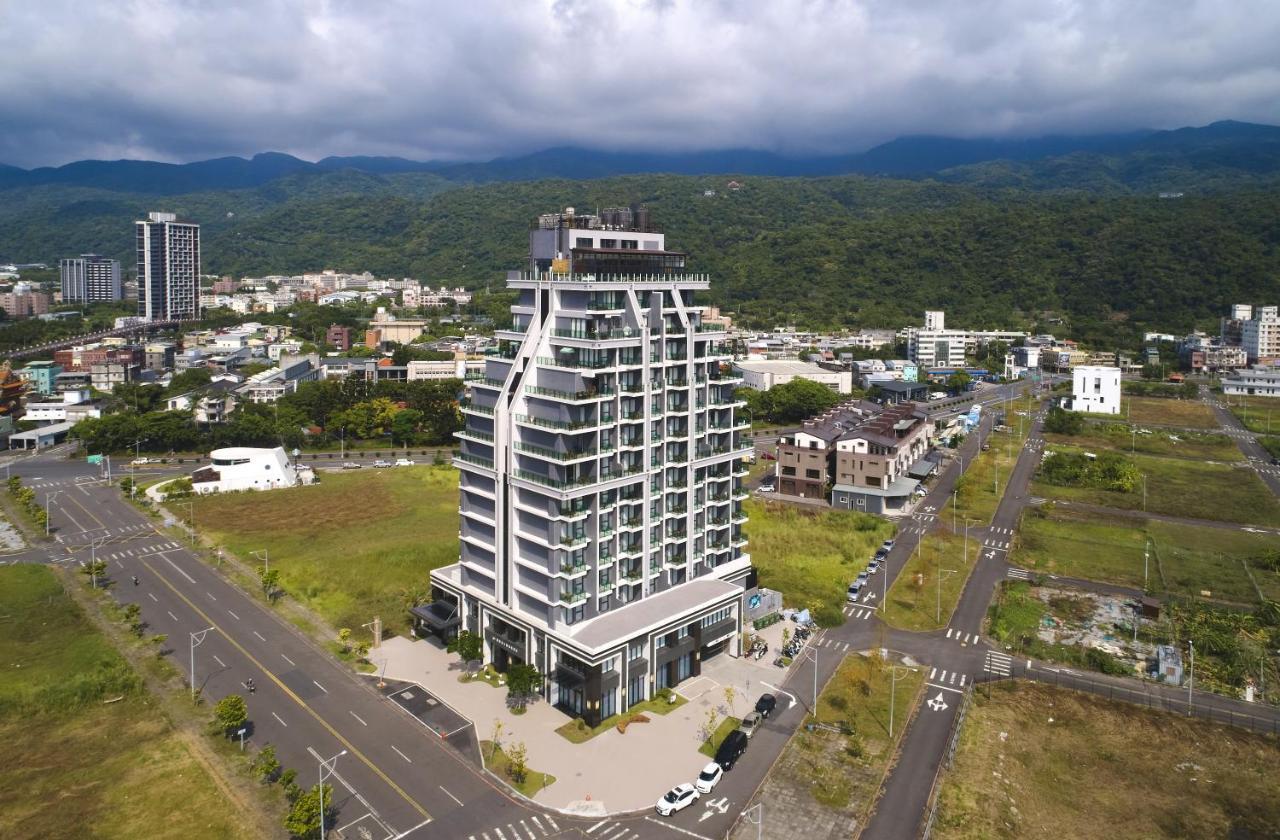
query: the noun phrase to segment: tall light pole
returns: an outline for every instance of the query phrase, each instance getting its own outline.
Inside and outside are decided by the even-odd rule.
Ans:
[[[195,541],[194,505],[194,498],[188,501],[190,514],[189,519],[190,539],[191,545],[194,549]]]
[[[49,536],[50,532],[50,508],[51,500],[61,492],[60,490],[56,490],[46,493],[46,502],[45,506],[46,522],[46,536]]]
[[[1144,548],[1144,591],[1149,591],[1148,577],[1149,571],[1150,539],[1147,539]]]
[[[890,709],[889,736],[892,740],[894,728],[895,702],[896,692],[896,682],[900,678],[899,669],[903,672],[901,676],[905,676],[906,672],[913,672],[917,669],[906,666],[891,665],[891,686]]]
[[[211,626],[200,631],[189,633],[190,639],[190,690],[193,704],[195,700],[195,648],[199,646],[204,640],[207,634],[215,628]]]
[[[318,777],[320,836],[321,840],[325,838],[325,819],[323,786],[327,772],[330,776],[336,772],[336,761],[348,752],[344,749],[329,759],[319,761]]]
[[[937,607],[936,622],[940,623],[940,603],[941,585],[944,574],[952,574],[956,573],[955,570],[948,570],[939,568],[937,576]]]
[[[763,803],[761,802],[742,812],[742,816],[748,823],[757,827],[757,840],[762,840],[763,834]],[[752,812],[755,812],[755,819],[750,816]]]
[[[262,550],[254,550],[253,552],[254,556],[263,561],[264,567],[264,573],[269,571],[269,549],[264,549]]]

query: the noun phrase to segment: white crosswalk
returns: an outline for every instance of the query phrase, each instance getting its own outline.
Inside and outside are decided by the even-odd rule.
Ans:
[[[1007,577],[1022,580],[1030,580],[1030,574],[1027,570],[1015,567],[1007,569]]]
[[[862,619],[865,620],[870,618],[876,612],[873,609],[851,605],[846,605],[842,611],[846,617]]]
[[[1011,528],[998,526],[994,526],[989,529],[990,534],[1005,535],[1012,535],[1015,531]]]
[[[967,682],[968,676],[953,670],[941,669],[933,667],[930,672],[928,680],[931,684],[946,686],[952,686],[963,687]]]
[[[538,838],[550,836],[554,832],[558,833],[560,829],[553,818],[546,814],[542,814],[514,822],[469,836],[468,840],[534,840]],[[630,837],[638,837],[635,833],[617,823],[613,825],[623,828],[623,832],[593,834],[593,837],[611,840],[623,840]],[[597,824],[596,828],[609,827],[605,824]]]
[[[969,633],[960,631],[953,628],[948,628],[946,634],[946,638],[954,640],[964,645],[975,644],[979,641],[980,635],[976,633]]]
[[[631,840],[631,838],[639,838],[639,834],[622,823],[614,822],[606,820],[585,830],[584,834],[594,840]]]
[[[1006,540],[993,539],[989,538],[983,542],[984,548],[1006,551],[1010,548],[1010,542]]]
[[[991,650],[987,651],[984,663],[984,671],[1001,676],[1010,676],[1012,671],[1012,657],[1003,653]]]
[[[849,643],[836,640],[830,637],[824,635],[815,643],[815,647],[829,649],[843,652],[847,652],[851,647]]]

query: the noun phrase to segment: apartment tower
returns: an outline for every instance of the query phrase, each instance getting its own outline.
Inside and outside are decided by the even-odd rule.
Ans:
[[[755,581],[742,530],[747,422],[739,418],[723,328],[702,323],[693,292],[709,288],[707,276],[686,272],[684,253],[669,250],[646,210],[614,209],[583,216],[572,210],[540,216],[531,227],[529,270],[509,273],[507,286],[517,292],[512,329],[498,331],[499,348],[470,386],[455,464],[461,472],[460,562],[432,573],[434,603],[414,608],[418,628],[447,638],[463,629],[483,635],[485,659],[502,672],[516,662],[534,664],[545,676],[544,695],[565,712],[594,723],[700,673],[703,661],[720,654],[738,655],[744,603]]]
[[[177,221],[175,214],[151,212],[147,221],[136,221],[136,232],[139,315],[153,321],[199,318],[200,293],[200,230],[197,224]]]
[[[60,261],[62,303],[81,302],[89,303],[118,301],[122,299],[121,269],[119,261],[94,254],[84,254],[76,258],[67,258]]]

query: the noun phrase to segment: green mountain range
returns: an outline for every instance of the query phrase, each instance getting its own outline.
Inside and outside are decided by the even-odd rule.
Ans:
[[[1073,145],[1011,146],[911,137],[880,148],[878,165],[886,170],[928,169],[903,178],[878,175],[628,174],[594,178],[524,180],[543,172],[606,174],[629,163],[619,157],[564,149],[523,160],[449,166],[370,158],[332,159],[299,167],[274,155],[262,164],[281,173],[256,184],[258,168],[240,159],[229,187],[167,194],[119,188],[130,180],[121,173],[22,184],[0,172],[0,261],[43,261],[94,250],[132,264],[132,221],[150,210],[168,210],[202,223],[204,270],[239,276],[336,268],[501,290],[504,270],[522,266],[529,220],[550,209],[645,204],[668,235],[669,247],[689,252],[691,269],[713,274],[710,298],[751,324],[886,327],[918,322],[924,308],[945,308],[952,324],[1038,327],[1104,343],[1129,343],[1143,329],[1213,328],[1229,302],[1276,302],[1280,292],[1280,128],[1223,122],[1204,128],[1099,138]],[[761,159],[742,154],[742,170],[761,169]],[[664,161],[651,155],[628,165],[653,168]]]

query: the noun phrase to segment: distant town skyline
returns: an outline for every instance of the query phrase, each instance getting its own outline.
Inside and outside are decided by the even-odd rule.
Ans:
[[[1202,125],[1222,118],[1280,124],[1280,6],[1263,2],[1022,3],[998,0],[974,4],[861,2],[597,2],[562,0],[526,3],[431,4],[412,0],[367,4],[313,0],[255,0],[218,4],[139,1],[124,7],[55,1],[6,5],[0,45],[0,163],[26,167],[120,158],[182,162],[277,149],[311,161],[330,155],[394,155],[419,160],[483,160],[561,146],[655,153],[750,147],[795,156],[855,152],[898,136],[1027,137]]]

